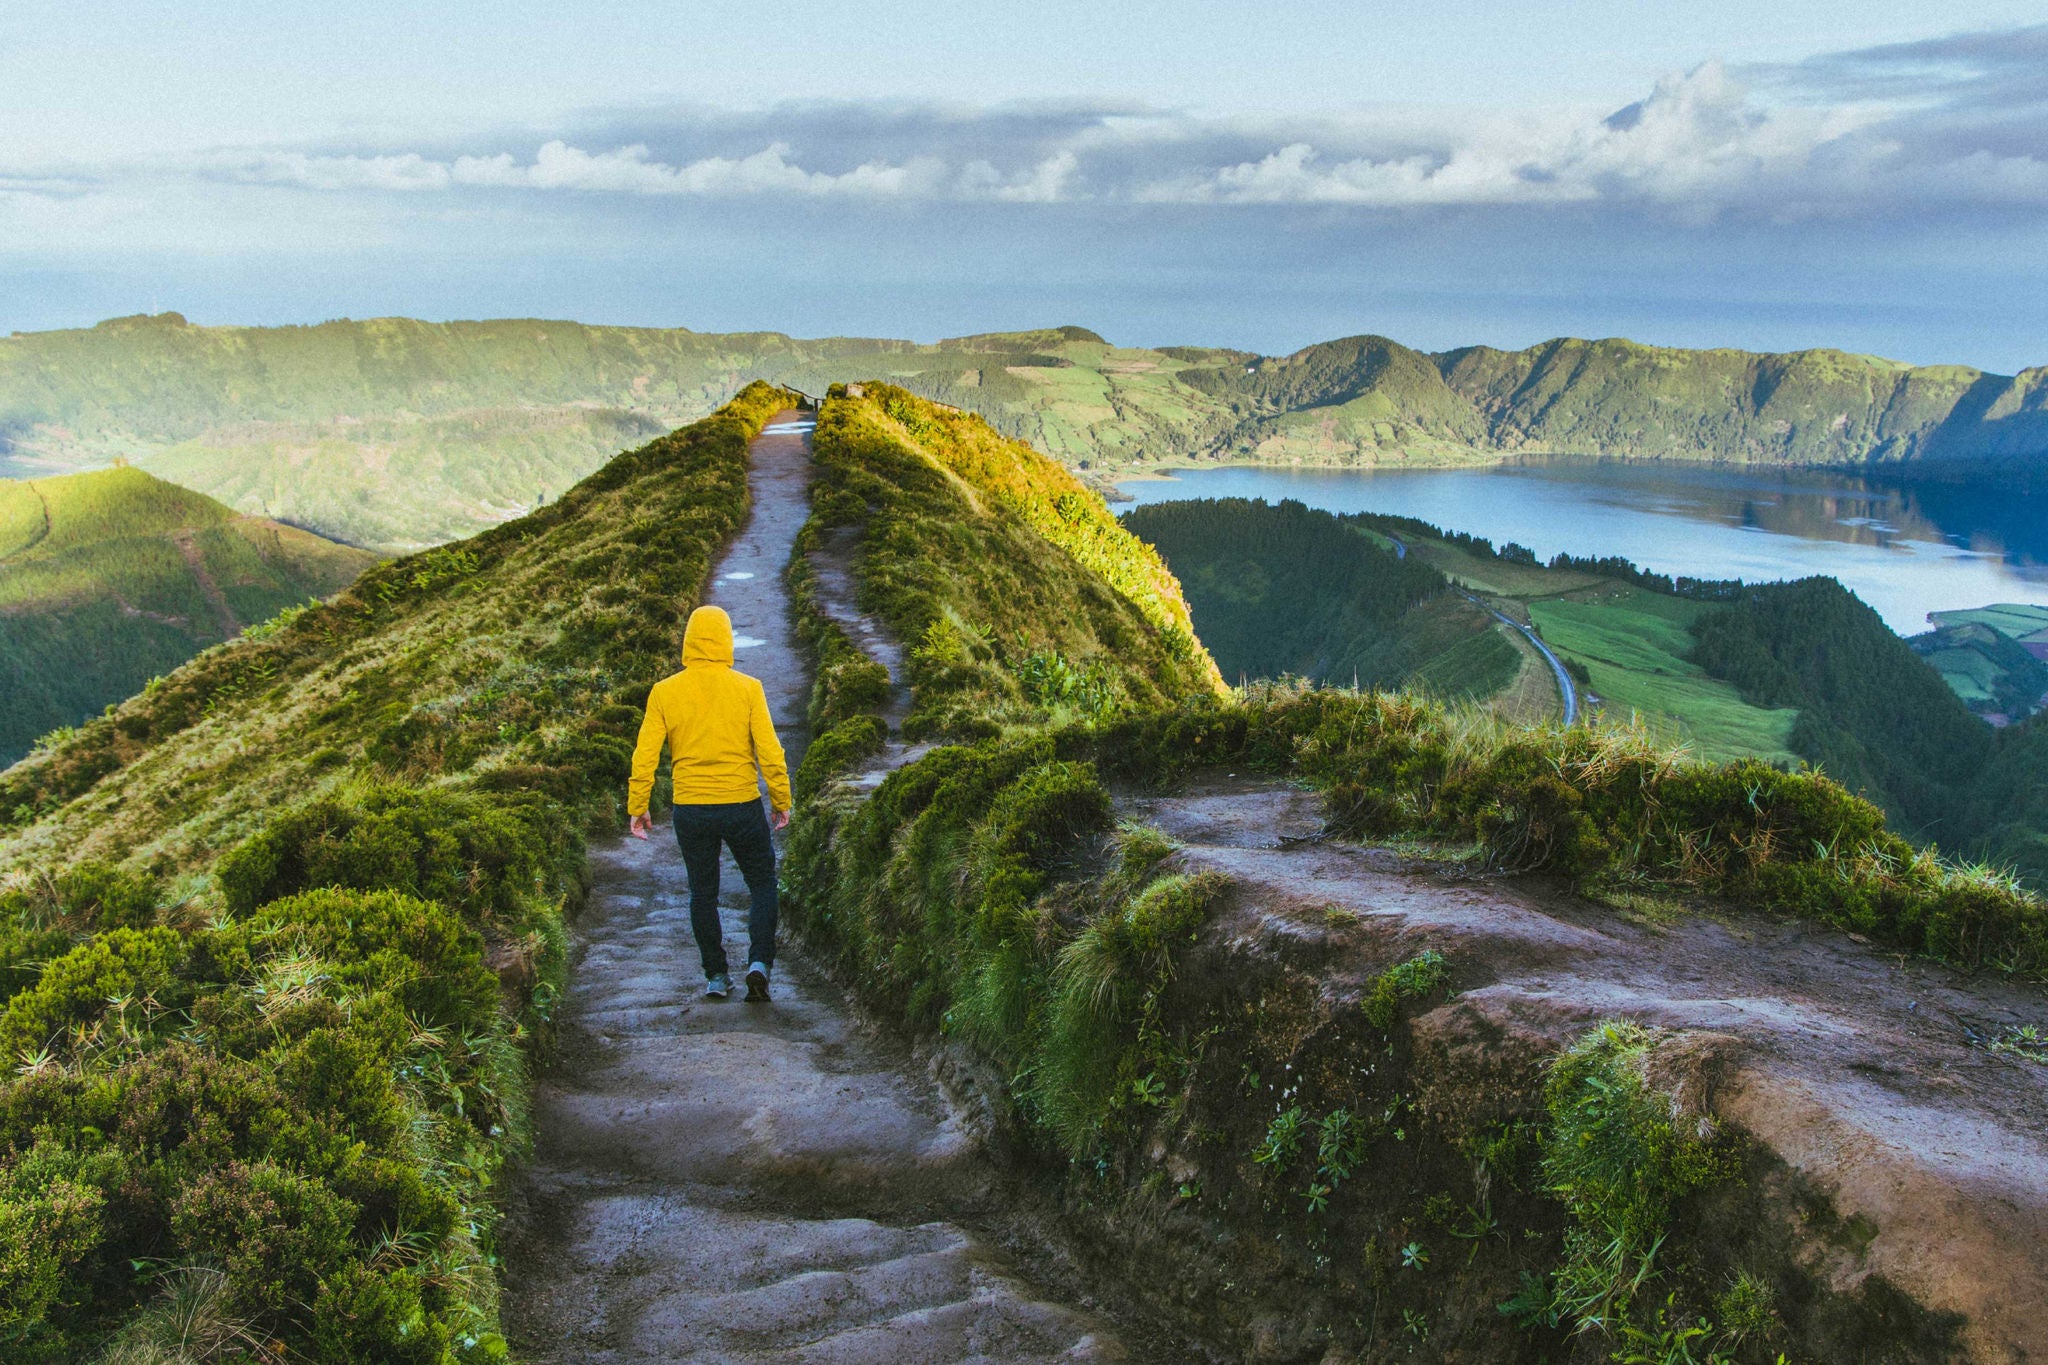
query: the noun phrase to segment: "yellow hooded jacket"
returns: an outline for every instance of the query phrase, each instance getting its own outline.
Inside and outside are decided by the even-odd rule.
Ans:
[[[774,729],[761,682],[733,668],[733,633],[729,615],[719,607],[700,606],[691,613],[684,636],[683,670],[660,681],[651,690],[633,758],[629,794],[629,815],[646,815],[662,746],[665,740],[672,755],[673,801],[677,804],[724,804],[754,800],[758,797],[757,773],[767,781],[772,807],[778,812],[790,809],[791,797],[784,753]]]

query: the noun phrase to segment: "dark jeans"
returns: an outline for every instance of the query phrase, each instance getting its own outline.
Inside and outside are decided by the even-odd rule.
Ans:
[[[720,886],[720,845],[729,849],[745,880],[751,897],[749,960],[773,967],[778,913],[774,850],[764,804],[759,799],[727,804],[679,804],[672,806],[675,835],[686,866],[691,902],[691,921],[706,978],[729,972],[717,904]]]

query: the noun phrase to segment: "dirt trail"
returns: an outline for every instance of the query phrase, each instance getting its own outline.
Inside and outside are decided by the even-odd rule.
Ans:
[[[995,1175],[942,1094],[902,1053],[856,1029],[846,999],[793,948],[784,948],[770,1006],[703,1001],[680,858],[666,837],[593,849],[593,896],[576,930],[581,951],[563,1013],[561,1058],[536,1095],[537,1148],[507,1230],[509,1279],[504,1318],[520,1359],[538,1362],[1011,1362],[1125,1359],[1103,1324],[1032,1289],[971,1226],[990,1206]],[[790,628],[781,572],[807,511],[808,415],[783,413],[752,446],[753,517],[720,566],[708,599],[733,614],[739,667],[762,676],[794,764],[809,682]],[[744,887],[728,864],[725,928],[729,944],[744,941]]]
[[[860,532],[858,527],[839,527],[828,534],[824,544],[810,551],[808,558],[816,579],[817,607],[845,632],[858,649],[887,669],[891,683],[889,696],[878,713],[889,729],[890,737],[880,753],[855,768],[846,778],[856,788],[875,788],[891,772],[924,755],[933,747],[931,741],[907,742],[901,737],[901,726],[913,707],[905,650],[894,634],[881,622],[863,613],[858,607],[854,564]]]
[[[1333,991],[1393,958],[1432,948],[1450,955],[1462,992],[1415,1023],[1417,1046],[1443,1074],[1505,1074],[1608,1016],[1707,1034],[1698,1076],[1716,1107],[1832,1200],[1841,1221],[1868,1230],[1868,1242],[1813,1240],[1818,1273],[1840,1293],[1878,1274],[1925,1306],[1963,1314],[1970,1360],[2041,1360],[2048,1333],[2048,1103],[2048,1067],[1971,1045],[2005,1025],[2045,1022],[2039,990],[1900,958],[1818,926],[1745,915],[1675,914],[1658,922],[1632,922],[1614,911],[1544,887],[1455,878],[1412,867],[1386,851],[1281,837],[1314,835],[1323,821],[1320,801],[1307,792],[1218,778],[1169,798],[1127,797],[1119,813],[1158,826],[1182,841],[1187,865],[1225,872],[1237,887],[1227,935],[1301,961]]]

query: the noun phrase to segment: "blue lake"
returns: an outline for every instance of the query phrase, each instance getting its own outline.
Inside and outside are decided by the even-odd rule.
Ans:
[[[1830,471],[1793,471],[1584,459],[1559,459],[1462,470],[1313,470],[1237,467],[1176,471],[1170,479],[1135,480],[1120,487],[1136,503],[1223,497],[1289,499],[1334,512],[1377,512],[1414,517],[1447,529],[1525,545],[1544,559],[1561,552],[1584,556],[1620,555],[1648,569],[1676,576],[1761,581],[1832,575],[1878,611],[1896,632],[1911,635],[1927,629],[1927,612],[2009,602],[2048,604],[2048,491],[1975,484],[1894,483]]]

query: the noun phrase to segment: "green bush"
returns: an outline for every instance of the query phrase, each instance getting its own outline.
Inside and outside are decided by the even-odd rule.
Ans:
[[[149,927],[155,920],[161,894],[157,881],[148,875],[127,870],[103,862],[88,860],[73,865],[55,880],[63,912],[101,929]]]
[[[1676,1203],[1689,1193],[1729,1178],[1734,1169],[1732,1154],[1673,1113],[1671,1098],[1649,1089],[1641,1069],[1659,1034],[1628,1021],[1610,1019],[1588,1032],[1553,1061],[1544,1090],[1550,1125],[1544,1139],[1542,1163],[1547,1190],[1562,1202],[1574,1224],[1567,1230],[1563,1263],[1554,1275],[1553,1313],[1580,1328],[1610,1329],[1627,1319],[1636,1296],[1656,1273],[1655,1260]]]
[[[60,927],[38,923],[33,913],[25,908],[10,909],[7,897],[0,897],[0,1005],[4,1005],[22,991],[36,984],[47,962],[63,955],[71,946],[72,936]]]
[[[416,1275],[400,1267],[382,1272],[360,1264],[343,1264],[324,1276],[313,1309],[311,1357],[324,1365],[346,1365],[366,1361],[390,1362],[394,1365],[437,1365],[449,1359],[450,1335],[448,1325],[425,1312]]]
[[[497,979],[484,964],[482,940],[475,931],[442,905],[393,891],[321,889],[270,903],[250,918],[247,932],[266,952],[307,951],[317,956],[337,985],[362,992],[388,990],[421,1025],[463,1033],[486,1029],[495,1016],[498,1000]]]
[[[52,1143],[38,1143],[0,1173],[0,1344],[31,1335],[55,1303],[77,1289],[73,1272],[102,1239],[106,1196],[99,1184],[105,1179],[107,1162],[85,1160]]]
[[[793,780],[793,798],[800,803],[808,803],[831,778],[855,764],[882,751],[887,739],[887,725],[876,715],[855,715],[818,735],[812,740]]]
[[[558,874],[564,846],[575,846],[560,810],[543,801],[398,787],[373,788],[357,802],[327,797],[275,817],[261,833],[220,859],[215,876],[226,904],[233,913],[244,916],[263,904],[314,887],[389,888],[460,908],[475,920],[515,916],[524,898],[550,891],[550,874]]]
[[[1207,918],[1223,886],[1219,878],[1156,872],[1171,847],[1155,837],[1129,836],[1105,869],[1097,860],[1112,819],[1109,797],[1091,764],[1056,757],[1052,737],[1042,736],[939,749],[891,774],[865,802],[829,797],[811,803],[791,843],[785,869],[793,917],[838,951],[878,1005],[885,1001],[916,1025],[939,1026],[975,1039],[1016,1076],[1015,1096],[1048,1142],[1073,1155],[1093,1151],[1142,1078],[1178,1072],[1180,1053],[1158,1024],[1176,953]]]
[[[1392,1028],[1402,1002],[1426,997],[1442,987],[1449,974],[1448,965],[1441,953],[1433,950],[1426,951],[1377,975],[1365,993],[1362,1009],[1374,1027],[1384,1032]]]
[[[0,1016],[0,1058],[16,1060],[50,1047],[63,1048],[73,1031],[90,1031],[112,1012],[126,1020],[131,1001],[137,1018],[153,1020],[160,1011],[176,1007],[184,993],[177,974],[184,957],[183,939],[172,929],[123,929],[112,930],[80,945],[48,965],[35,986],[14,996]]]
[[[323,1184],[264,1161],[245,1164],[238,1161],[201,1177],[178,1198],[172,1210],[172,1229],[186,1257],[220,1262],[228,1277],[231,1311],[275,1327],[294,1321],[318,1296],[323,1278],[349,1264],[359,1253],[349,1234],[357,1211]]]

